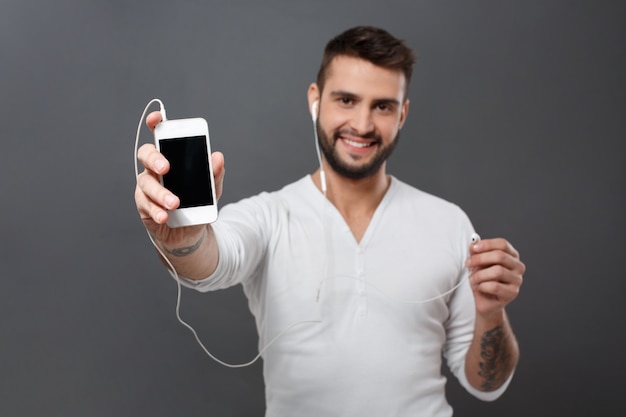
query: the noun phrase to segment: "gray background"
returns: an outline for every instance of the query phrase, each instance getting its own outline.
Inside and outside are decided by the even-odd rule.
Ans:
[[[626,377],[624,238],[626,63],[626,6],[620,1],[306,1],[43,1],[3,0],[0,5],[0,184],[2,207],[0,222],[0,416],[261,416],[264,403],[260,363],[242,370],[227,369],[207,358],[187,330],[174,319],[176,284],[160,266],[134,208],[133,147],[136,127],[145,104],[154,96],[164,100],[170,118],[200,116],[208,119],[213,148],[226,154],[227,174],[222,204],[265,190],[273,190],[314,170],[316,161],[305,93],[316,73],[324,44],[332,36],[355,24],[380,25],[408,42],[420,56],[410,93],[411,112],[398,149],[388,170],[406,182],[462,205],[483,237],[504,235],[518,247],[528,268],[520,297],[508,308],[522,348],[521,364],[508,392],[496,403],[481,403],[463,392],[455,381],[449,383],[449,399],[459,416],[515,416],[604,415],[603,410],[624,410]],[[214,294],[183,293],[182,315],[195,326],[210,349],[224,361],[245,362],[256,354],[256,333],[240,287]],[[141,143],[153,140],[143,127]]]

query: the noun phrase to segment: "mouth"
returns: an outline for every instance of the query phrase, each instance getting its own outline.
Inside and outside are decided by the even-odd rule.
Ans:
[[[352,140],[347,138],[340,138],[343,142],[351,147],[362,149],[372,147],[376,142],[374,141],[368,142]]]
[[[335,132],[335,140],[341,141],[347,149],[356,152],[363,152],[372,148],[381,143],[381,138],[374,132],[370,132],[360,135],[348,129]]]

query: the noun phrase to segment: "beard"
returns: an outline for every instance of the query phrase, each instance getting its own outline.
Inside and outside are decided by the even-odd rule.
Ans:
[[[389,145],[383,147],[381,137],[373,132],[362,135],[361,137],[375,140],[372,146],[377,146],[378,150],[371,160],[367,163],[362,165],[352,165],[345,161],[341,160],[336,148],[337,141],[342,134],[349,134],[357,136],[354,132],[348,129],[342,129],[334,131],[331,140],[321,128],[318,119],[316,122],[316,128],[318,136],[318,143],[326,160],[332,169],[340,175],[355,180],[367,178],[375,174],[389,157],[393,152],[399,140],[399,131],[394,139]],[[353,158],[355,162],[359,158]]]

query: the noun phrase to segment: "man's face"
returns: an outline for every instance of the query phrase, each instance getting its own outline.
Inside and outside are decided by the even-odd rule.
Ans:
[[[408,110],[408,102],[404,100],[405,78],[402,72],[385,69],[358,58],[339,56],[334,59],[329,66],[319,108],[319,115],[316,126],[321,149],[330,167],[340,175],[354,179],[366,178],[376,173],[383,165],[397,144],[399,131]]]

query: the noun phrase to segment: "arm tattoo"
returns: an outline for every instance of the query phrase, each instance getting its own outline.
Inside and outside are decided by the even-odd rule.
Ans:
[[[182,257],[190,255],[196,251],[200,246],[204,239],[206,233],[205,229],[198,241],[194,244],[189,246],[171,249],[167,248],[168,247],[162,246],[167,253],[177,257]]]
[[[481,340],[481,358],[479,375],[483,378],[482,388],[487,391],[496,389],[503,384],[508,376],[511,369],[511,356],[509,351],[508,340],[501,326],[498,326],[484,333]]]

